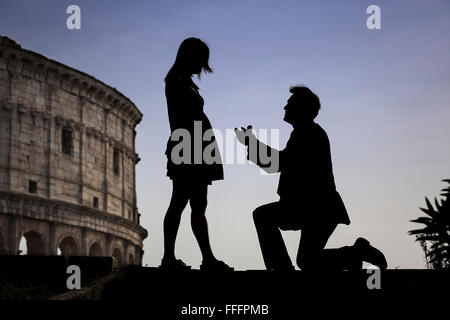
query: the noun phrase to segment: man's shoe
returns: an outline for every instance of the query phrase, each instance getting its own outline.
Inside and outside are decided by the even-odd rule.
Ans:
[[[381,251],[370,245],[369,241],[365,239],[360,237],[355,242],[353,246],[362,260],[378,267],[382,270],[387,270],[387,263],[386,259],[384,255]]]

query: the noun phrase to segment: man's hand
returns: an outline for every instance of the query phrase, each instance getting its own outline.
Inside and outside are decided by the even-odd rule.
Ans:
[[[256,141],[257,139],[255,135],[253,134],[252,127],[253,126],[249,125],[246,130],[244,127],[241,127],[241,129],[235,128],[235,133],[237,138],[240,143],[246,145],[244,146],[249,146],[251,140],[252,141]]]

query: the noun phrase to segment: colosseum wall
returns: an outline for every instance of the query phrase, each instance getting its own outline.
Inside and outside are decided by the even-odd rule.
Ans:
[[[142,118],[142,114],[130,100],[115,89],[89,75],[30,51],[23,49],[12,40],[5,37],[0,38],[0,251],[9,254],[18,254],[21,236],[26,238],[29,254],[56,254],[58,248],[66,253],[81,255],[113,255],[125,263],[141,263],[143,242],[148,232],[139,225],[139,214],[136,203],[136,177],[135,166],[140,160],[135,151],[135,128]]]

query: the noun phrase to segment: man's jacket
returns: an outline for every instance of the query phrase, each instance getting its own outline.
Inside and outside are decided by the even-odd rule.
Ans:
[[[350,224],[350,221],[342,199],[336,189],[333,174],[329,140],[325,131],[313,121],[310,125],[294,129],[284,149],[280,151],[269,147],[258,141],[258,152],[262,148],[269,148],[267,151],[272,159],[276,159],[275,153],[278,152],[279,165],[269,172],[281,172],[277,192],[280,197],[280,202],[286,205],[286,214],[292,217],[293,222],[307,222],[312,221],[322,223]],[[258,159],[258,165],[265,169],[268,165],[262,165]]]

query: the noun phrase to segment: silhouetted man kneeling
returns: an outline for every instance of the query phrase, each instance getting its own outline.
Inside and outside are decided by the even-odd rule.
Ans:
[[[251,126],[235,130],[238,140],[249,147],[248,153],[249,159],[270,173],[280,172],[278,189],[279,201],[263,205],[254,210],[253,216],[266,268],[270,270],[293,270],[294,268],[287,252],[280,230],[301,230],[301,237],[297,257],[297,266],[303,270],[316,270],[320,269],[349,270],[361,269],[363,260],[386,270],[387,264],[384,255],[377,249],[371,246],[367,240],[359,237],[353,245],[334,249],[323,249],[338,224],[349,224],[350,220],[342,200],[336,189],[333,175],[329,141],[326,133],[314,120],[320,110],[320,100],[308,87],[297,86],[290,89],[292,94],[284,108],[285,112],[284,120],[294,128],[284,150],[279,151],[270,147],[259,141],[251,131]],[[279,166],[263,164],[259,157],[261,148],[266,148],[272,159],[279,159]],[[257,147],[256,151],[251,149]],[[278,157],[274,156],[278,152]]]

